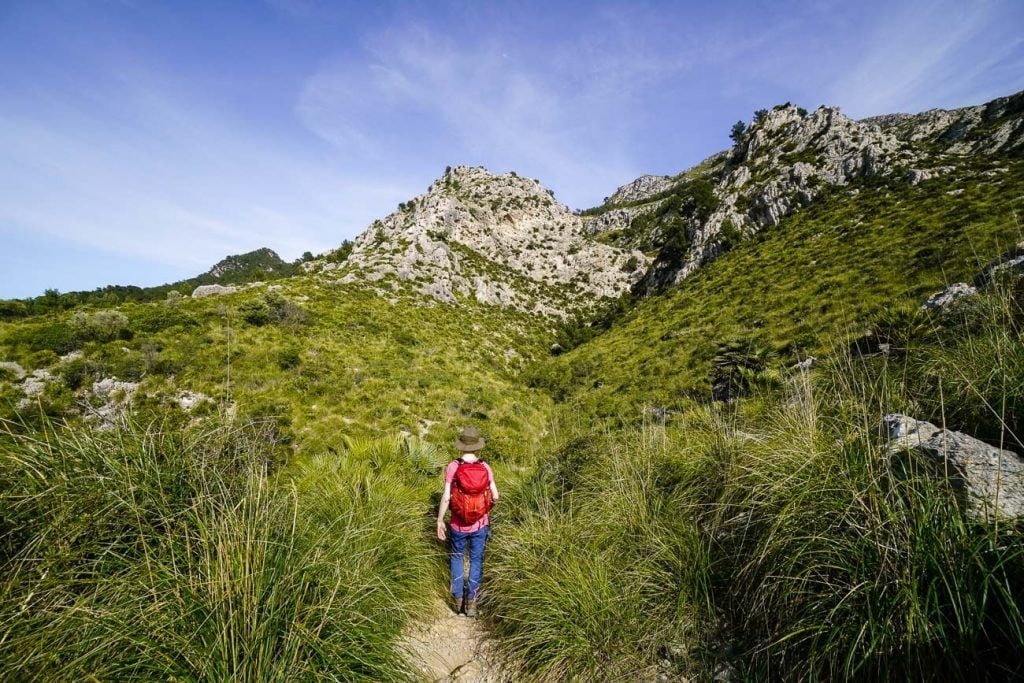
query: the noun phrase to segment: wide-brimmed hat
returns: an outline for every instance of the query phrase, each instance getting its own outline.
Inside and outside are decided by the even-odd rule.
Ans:
[[[482,437],[480,432],[476,427],[469,426],[464,429],[458,438],[455,445],[456,449],[463,452],[474,452],[482,449],[485,445],[485,441]]]

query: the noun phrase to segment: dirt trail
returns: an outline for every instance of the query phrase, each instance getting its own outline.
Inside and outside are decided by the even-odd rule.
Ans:
[[[430,619],[414,624],[407,632],[403,640],[413,668],[428,681],[440,683],[503,683],[509,679],[497,664],[483,627],[478,620],[455,614],[439,600],[432,611]]]

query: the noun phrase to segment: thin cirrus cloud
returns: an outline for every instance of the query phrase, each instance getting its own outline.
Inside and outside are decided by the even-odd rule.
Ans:
[[[1013,92],[1007,86],[1020,88],[1024,72],[1024,39],[1020,36],[1024,23],[1024,3],[983,1],[967,3],[936,0],[893,5],[885,8],[854,49],[854,57],[829,90],[831,99],[842,104],[851,115],[859,117],[900,111],[913,112],[937,106],[959,106],[978,103]],[[993,78],[993,73],[1003,61],[1002,74]]]
[[[473,161],[498,171],[513,169],[532,174],[559,190],[563,200],[576,205],[593,197],[594,189],[622,182],[638,171],[629,158],[629,129],[624,127],[621,100],[637,87],[640,73],[658,74],[658,66],[645,57],[631,62],[621,57],[603,64],[589,63],[590,73],[580,72],[579,65],[562,56],[561,63],[571,63],[576,72],[554,68],[540,70],[514,46],[497,43],[458,47],[442,36],[422,28],[410,28],[375,37],[369,50],[369,64],[335,63],[310,76],[304,83],[295,111],[310,130],[340,150],[372,164],[381,160],[403,160],[412,164]],[[422,168],[425,173],[439,174],[440,168]],[[397,134],[410,129],[415,136]]]
[[[77,261],[50,274],[16,273],[20,259],[12,256],[0,296],[32,295],[47,287],[78,289],[115,283],[158,284],[172,272],[175,279],[201,272],[226,255],[268,246],[290,259],[307,250],[321,252],[334,247],[368,223],[367,202],[376,205],[412,188],[397,181],[358,177],[316,154],[303,155],[274,143],[275,137],[230,120],[198,98],[176,92],[155,73],[125,72],[107,92],[91,92],[87,101],[65,95],[62,107],[33,116],[0,116],[0,151],[8,163],[0,165],[0,238],[12,250],[36,251],[36,244],[69,244]],[[84,280],[80,253],[103,252],[97,261],[114,262],[113,255],[134,266],[119,273],[97,268]]]

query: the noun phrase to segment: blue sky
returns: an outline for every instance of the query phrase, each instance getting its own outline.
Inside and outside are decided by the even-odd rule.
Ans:
[[[49,286],[66,292],[112,284],[154,285],[199,274],[224,256],[269,245],[288,260],[333,248],[426,187],[449,165],[469,164],[536,177],[572,208],[587,208],[641,173],[673,174],[728,146],[729,126],[757,109],[788,101],[810,108],[833,103],[853,117],[974,104],[1024,89],[1024,1],[730,2],[408,2],[62,0],[1,0],[0,5],[0,298],[38,295]]]

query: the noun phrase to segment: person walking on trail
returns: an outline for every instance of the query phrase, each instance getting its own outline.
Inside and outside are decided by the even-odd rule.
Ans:
[[[450,550],[451,588],[455,613],[461,613],[464,607],[466,616],[475,617],[477,613],[477,599],[482,579],[483,559],[486,543],[490,535],[489,510],[499,497],[491,467],[478,458],[477,454],[486,444],[477,428],[466,427],[454,445],[463,454],[445,467],[444,486],[437,519],[437,535],[440,540],[446,540],[445,514],[451,509],[450,530]],[[464,560],[467,553],[469,557],[469,571],[468,582],[465,577]]]

